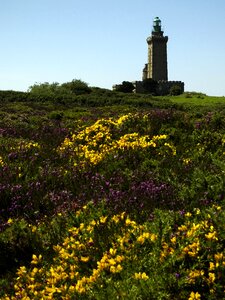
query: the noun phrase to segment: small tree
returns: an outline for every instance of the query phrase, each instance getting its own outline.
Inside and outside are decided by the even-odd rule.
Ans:
[[[180,86],[178,85],[173,85],[170,89],[170,95],[177,96],[177,95],[181,95],[182,94],[182,90]]]
[[[75,79],[74,79],[70,82],[69,82],[62,84],[62,87],[68,90],[72,93],[78,95],[83,94],[87,94],[91,93],[91,88],[89,88],[87,83],[81,80]]]
[[[134,84],[133,86],[132,82],[127,81],[123,81],[122,84],[116,85],[115,86],[115,90],[119,92],[129,93],[133,92],[134,88]]]
[[[47,82],[43,82],[45,83],[36,83],[33,85],[29,87],[28,92],[29,92],[37,94],[51,94],[55,92],[59,85],[58,83],[55,83],[57,82],[51,84]]]
[[[59,83],[55,82],[51,83],[46,82],[44,83],[36,83],[33,85],[29,87],[28,92],[32,93],[33,94],[44,96],[52,96],[65,94],[67,93],[68,95],[68,90],[64,89]]]
[[[78,95],[82,94],[86,94],[91,92],[91,88],[88,87],[88,84],[81,80],[80,80],[75,79],[70,82],[64,83],[60,85],[60,84],[56,82],[50,83],[47,82],[43,83],[36,83],[33,85],[29,87],[28,92],[44,96],[52,96],[59,95],[74,94]]]

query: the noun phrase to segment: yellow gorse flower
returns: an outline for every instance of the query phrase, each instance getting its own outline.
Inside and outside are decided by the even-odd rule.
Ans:
[[[195,283],[196,278],[198,278],[204,276],[204,271],[202,270],[191,270],[188,275],[188,282],[191,283]]]
[[[83,262],[88,262],[90,258],[88,257],[81,256],[80,260]]]
[[[201,296],[198,292],[194,293],[196,292],[191,292],[190,296],[189,296],[188,300],[200,300],[201,298]]]
[[[39,144],[38,143],[33,141],[29,141],[23,140],[22,142],[18,142],[20,143],[15,146],[11,147],[11,150],[18,150],[23,151],[33,149],[39,149],[41,148]]]
[[[110,266],[110,272],[113,273],[117,273],[121,272],[123,268],[122,267],[119,263],[117,266]]]
[[[214,256],[216,262],[219,262],[223,260],[224,256],[224,254],[222,253],[216,253]]]
[[[33,253],[32,258],[31,264],[35,265],[39,263],[39,261],[40,263],[42,259],[42,255],[37,256],[34,254]]]
[[[144,233],[140,235],[137,239],[137,242],[141,244],[145,244],[143,243],[147,240],[151,240],[149,241],[153,242],[157,239],[157,235],[156,235],[153,233],[148,232],[144,232]]]
[[[205,237],[209,240],[218,240],[217,233],[215,230],[214,232],[212,228],[210,228],[210,232],[206,234],[205,233]]]
[[[183,158],[183,162],[185,165],[189,165],[191,163],[191,159],[189,158]]]
[[[2,157],[0,155],[0,166],[2,166],[2,168],[5,164]]]
[[[215,280],[216,278],[215,273],[211,272],[209,272],[208,276],[209,276],[208,280],[209,284],[212,284]]]
[[[105,222],[106,224],[107,216],[103,216],[101,217],[100,218],[100,223],[104,224]]]
[[[7,222],[7,224],[12,224],[13,223],[13,219],[11,218],[9,218]]]
[[[215,264],[213,262],[209,262],[209,270],[214,270],[215,268]]]
[[[140,280],[145,280],[149,279],[149,278],[148,274],[147,276],[145,272],[141,273],[140,271],[139,273],[135,273],[134,276],[135,279]]]

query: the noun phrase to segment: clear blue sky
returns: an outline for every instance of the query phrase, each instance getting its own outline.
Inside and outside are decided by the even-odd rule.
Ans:
[[[164,32],[170,38],[167,45],[168,53],[168,66],[169,80],[181,80],[185,82],[185,91],[197,91],[212,95],[225,96],[225,0],[190,0],[186,1],[176,0],[77,0],[1,0],[0,11],[0,91],[9,89],[26,91],[34,82],[57,82],[61,83],[77,79],[81,79],[90,85],[111,89],[113,84],[120,83],[124,80],[128,81],[141,80],[143,67],[147,60],[147,47],[146,38],[151,34],[153,18],[157,16],[161,19]]]

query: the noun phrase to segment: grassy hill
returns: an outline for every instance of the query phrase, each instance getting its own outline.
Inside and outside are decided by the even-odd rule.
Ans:
[[[125,94],[97,88],[93,88],[91,92],[79,95],[39,95],[10,91],[0,93],[0,299],[185,299],[224,299],[225,281],[225,236],[224,232],[225,214],[224,190],[225,182],[225,97],[210,97],[197,93],[188,93],[178,96],[156,97],[149,95]]]

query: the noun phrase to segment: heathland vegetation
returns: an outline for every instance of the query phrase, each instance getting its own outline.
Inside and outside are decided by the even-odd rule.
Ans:
[[[225,124],[225,98],[209,97],[200,93],[187,93],[177,96],[154,97],[148,94],[140,95],[90,87],[80,79],[64,84],[53,83],[35,84],[28,92],[0,91],[0,284],[0,299],[186,299],[225,299]]]

